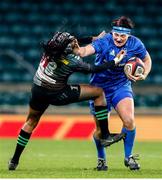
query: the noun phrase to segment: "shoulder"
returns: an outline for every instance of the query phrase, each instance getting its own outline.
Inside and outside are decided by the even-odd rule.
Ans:
[[[137,37],[132,35],[128,38],[128,42],[129,46],[137,46],[144,45],[143,42]]]
[[[142,41],[138,38],[134,36],[130,36],[129,39],[128,43],[127,44],[127,50],[132,53],[136,56],[140,58],[141,59],[143,59],[146,55],[147,51],[145,46]]]
[[[112,38],[112,34],[111,33],[107,33],[104,37],[98,39],[92,42],[92,45],[96,50],[98,46],[99,47],[102,49],[105,49],[108,45],[109,47],[109,44],[113,41]]]
[[[112,39],[112,33],[108,33],[102,38],[106,38],[107,40]]]
[[[105,36],[97,40],[100,40],[106,43],[109,43],[112,39],[112,34],[111,33],[107,33]]]
[[[68,54],[66,57],[67,60],[72,61],[81,60],[81,57],[77,55],[73,54]]]
[[[83,60],[82,59],[81,57],[74,54],[69,54],[65,57],[61,59],[63,60],[61,60],[63,64],[71,66],[72,65],[74,65]]]

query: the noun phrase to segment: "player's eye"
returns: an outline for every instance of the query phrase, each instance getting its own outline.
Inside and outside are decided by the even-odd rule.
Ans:
[[[114,33],[114,34],[117,38],[119,35],[118,33]]]
[[[126,38],[126,35],[124,33],[122,36],[121,34],[121,38]]]

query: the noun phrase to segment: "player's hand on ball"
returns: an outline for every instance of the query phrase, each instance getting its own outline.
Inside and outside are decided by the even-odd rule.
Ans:
[[[121,50],[116,56],[114,59],[115,63],[116,64],[117,64],[122,61],[122,60],[126,54],[126,51],[125,50]]]
[[[146,75],[142,74],[138,74],[140,75],[136,76],[136,81],[141,80],[145,80],[146,79]]]
[[[137,75],[139,76],[134,76],[130,74],[125,75],[127,76],[127,78],[135,82],[141,80],[145,80],[146,78],[147,77],[143,74]]]
[[[130,74],[132,73],[127,73],[126,75],[128,79],[130,79],[132,81],[136,82],[137,77],[132,75]]]

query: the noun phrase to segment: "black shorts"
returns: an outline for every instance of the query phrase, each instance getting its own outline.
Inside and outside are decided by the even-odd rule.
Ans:
[[[79,101],[80,91],[80,86],[78,85],[68,85],[62,90],[56,91],[50,90],[46,88],[39,86],[38,86],[34,84],[31,90],[30,107],[35,110],[41,111],[45,111],[50,104],[53,105],[59,106],[68,104],[72,103],[77,102]]]

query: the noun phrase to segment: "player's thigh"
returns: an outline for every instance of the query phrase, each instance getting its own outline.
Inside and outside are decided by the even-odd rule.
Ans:
[[[43,114],[43,113],[47,108],[49,104],[47,100],[47,89],[44,88],[36,85],[34,83],[31,90],[31,94],[29,104],[30,108],[29,110],[29,114],[33,115],[34,116],[36,114]]]
[[[116,110],[120,117],[123,123],[123,127],[128,128],[126,129],[133,130],[135,128],[134,113],[134,102],[132,98],[128,97],[127,97],[123,99],[119,101],[119,102],[116,107]]]
[[[68,85],[63,89],[56,92],[57,91],[55,91],[48,94],[48,100],[49,104],[58,106],[67,105],[72,103],[79,102],[80,92],[80,85]]]
[[[127,124],[127,126],[132,126],[134,119],[134,102],[132,89],[130,85],[128,84],[126,84],[122,86],[121,87],[114,91],[112,99],[112,102],[113,106],[119,115],[124,124]]]
[[[83,100],[90,100],[90,99],[92,100],[100,96],[103,96],[104,98],[104,93],[102,88],[97,87],[89,85],[83,84],[81,84],[80,87],[80,95],[79,99],[80,101]]]
[[[133,98],[127,97],[125,97],[125,98],[119,101],[115,109],[116,109],[116,110],[123,122],[128,121],[133,121],[134,119],[134,102]]]

